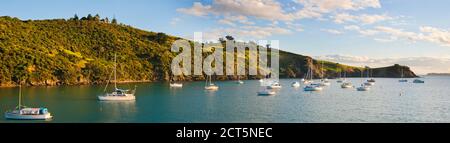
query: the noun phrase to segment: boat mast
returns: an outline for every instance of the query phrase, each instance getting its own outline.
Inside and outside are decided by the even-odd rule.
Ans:
[[[18,107],[19,111],[22,107],[21,102],[22,98],[21,95],[22,97],[21,90],[21,85],[19,81],[19,96]]]
[[[117,90],[117,84],[116,71],[117,65],[116,54],[115,52],[114,61],[114,82],[115,90]]]

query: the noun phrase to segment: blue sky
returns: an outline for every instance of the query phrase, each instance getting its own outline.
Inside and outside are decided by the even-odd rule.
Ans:
[[[0,7],[0,15],[14,16],[23,19],[40,19],[69,18],[76,14],[83,16],[90,14],[99,14],[103,17],[115,17],[121,22],[145,30],[161,32],[183,37],[192,37],[194,32],[203,32],[206,38],[215,39],[220,36],[231,35],[243,40],[280,40],[281,48],[288,51],[343,63],[355,65],[384,66],[396,63],[405,64],[412,67],[417,73],[438,72],[450,72],[450,16],[448,12],[450,1],[446,0],[305,0],[132,0],[128,1],[122,0],[71,0],[41,0],[37,1],[27,0],[2,0]]]

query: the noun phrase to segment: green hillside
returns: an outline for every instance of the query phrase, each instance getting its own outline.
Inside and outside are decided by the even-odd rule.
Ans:
[[[172,42],[180,38],[164,34],[141,30],[122,24],[117,23],[117,20],[102,19],[98,15],[79,18],[44,20],[22,20],[5,16],[0,18],[0,86],[15,86],[19,80],[29,85],[63,85],[104,83],[109,79],[113,62],[114,54],[117,53],[118,67],[118,76],[120,81],[159,81],[171,79],[170,64],[177,53],[171,53],[170,48]],[[312,66],[316,69],[320,68],[321,63],[309,57],[281,51],[280,56],[280,67],[281,77],[302,77],[308,66]],[[325,76],[334,78],[340,70],[346,70],[351,75],[358,75],[359,68],[328,62],[324,62]],[[394,77],[400,74],[395,69],[390,72],[379,72],[378,77]],[[204,77],[177,77],[178,80],[202,80]],[[226,80],[236,78],[231,76],[220,76],[216,79]],[[407,71],[406,77],[415,77],[414,72],[409,72],[409,67]],[[315,76],[320,77],[319,70],[315,70]],[[243,78],[260,78],[255,75]],[[385,70],[381,67],[380,71]]]

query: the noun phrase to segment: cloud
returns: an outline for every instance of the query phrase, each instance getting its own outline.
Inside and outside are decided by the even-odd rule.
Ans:
[[[245,16],[241,16],[243,15],[239,16],[225,16],[225,18],[218,21],[219,23],[228,25],[232,26],[236,26],[235,22],[238,22],[242,24],[249,25],[254,25],[255,23],[248,20],[249,19]]]
[[[332,17],[333,18],[335,23],[342,24],[348,22],[352,22],[366,24],[373,24],[379,22],[393,19],[392,17],[385,15],[387,14],[381,15],[372,15],[364,14],[356,16],[357,15],[351,15],[347,13],[339,13]]]
[[[364,36],[371,36],[376,34],[379,33],[377,30],[369,29],[363,29],[358,26],[354,25],[350,25],[348,26],[344,26],[344,29],[353,31],[357,31],[359,33]]]
[[[402,29],[393,28],[391,27],[379,26],[374,28],[377,29],[377,30],[386,34],[391,37],[399,39],[406,39],[413,42],[422,41],[424,41],[438,44],[442,46],[445,46],[450,47],[450,32],[449,30],[441,29],[433,27],[425,26],[420,27],[420,32],[412,32],[406,31]]]
[[[177,18],[173,18],[170,22],[170,26],[171,24],[173,26],[179,24],[177,23],[181,21],[181,19],[176,17]]]
[[[210,5],[208,5],[204,6],[202,3],[198,2],[194,2],[193,7],[189,8],[181,8],[177,9],[177,12],[179,12],[192,15],[197,16],[204,16],[208,15],[212,8]]]
[[[309,9],[307,10],[315,11],[321,13],[328,13],[339,10],[359,10],[367,8],[381,8],[381,4],[380,4],[379,0],[297,0],[296,2],[301,4],[304,5],[304,9]]]
[[[278,35],[282,35],[291,34],[292,30],[280,27],[274,26],[241,26],[243,27],[229,28],[220,28],[209,30],[203,33],[204,39],[207,41],[213,41],[218,39],[227,35],[231,35],[235,37],[240,37],[241,39],[254,40],[256,40],[253,38],[262,39],[276,34]]]
[[[250,16],[261,19],[270,20],[275,20],[290,21],[294,19],[293,15],[284,11],[280,3],[274,0],[214,0],[211,5],[204,5],[198,2],[194,3],[193,7],[189,8],[181,8],[176,10],[178,11],[187,14],[198,16],[205,16],[209,14],[222,15],[237,15]]]
[[[434,72],[441,73],[450,73],[450,58],[446,58],[424,57],[418,57],[396,58],[386,58],[376,59],[363,56],[359,56],[337,55],[326,55],[324,56],[320,56],[314,57],[319,59],[331,61],[343,64],[346,64],[355,66],[359,66],[380,67],[390,66],[396,64],[404,65],[408,66],[417,74],[425,74]]]
[[[333,34],[338,35],[343,34],[341,31],[333,29],[321,29],[321,31],[327,32]]]

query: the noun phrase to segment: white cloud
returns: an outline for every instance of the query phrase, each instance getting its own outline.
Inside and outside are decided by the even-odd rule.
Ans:
[[[278,35],[283,35],[290,34],[293,32],[289,29],[283,28],[282,27],[270,26],[265,26],[267,27],[261,26],[241,26],[243,27],[229,28],[221,28],[209,30],[203,33],[204,39],[207,41],[211,41],[216,40],[227,35],[231,35],[235,37],[240,37],[240,39],[254,40],[254,38],[261,39],[277,34]]]
[[[318,12],[323,13],[328,13],[339,10],[359,10],[367,8],[381,8],[381,4],[380,4],[379,0],[297,0],[296,2],[300,3],[300,4],[304,5],[304,8],[307,9]]]
[[[249,25],[254,25],[255,23],[248,20],[249,19],[245,16],[239,15],[241,16],[225,16],[225,18],[218,21],[219,23],[228,25],[232,26],[236,26],[237,25],[233,22],[238,22],[242,24]]]
[[[237,15],[250,16],[261,19],[270,20],[275,20],[290,21],[294,19],[293,15],[289,13],[285,13],[280,3],[274,0],[214,0],[211,5],[204,5],[198,2],[194,3],[194,7],[188,8],[189,9],[183,8],[176,10],[183,13],[199,16],[204,16],[209,14],[224,15]]]
[[[326,32],[337,35],[343,34],[344,33],[338,30],[332,29],[322,29],[320,30]]]
[[[366,65],[370,67],[381,67],[390,66],[396,64],[404,65],[408,66],[417,74],[423,74],[435,72],[440,73],[450,73],[450,59],[448,58],[421,57],[396,58],[386,58],[376,59],[363,56],[336,55],[327,55],[323,56],[317,56],[318,59],[327,60],[343,64],[346,64],[356,66],[361,66]]]
[[[392,17],[385,15],[387,14],[381,15],[370,15],[366,14],[358,15],[351,15],[347,13],[340,13],[333,16],[334,20],[335,23],[342,24],[348,22],[355,22],[365,24],[373,24],[379,22],[393,19]]]
[[[194,2],[193,7],[189,8],[181,8],[177,9],[177,11],[182,13],[198,16],[204,16],[208,15],[212,8],[210,5],[208,5],[204,6],[202,3],[198,2]]]
[[[170,22],[170,25],[174,25],[173,26],[178,24],[181,20],[182,19],[175,17],[177,18],[173,18]]]
[[[376,30],[370,29],[363,29],[358,26],[354,25],[350,25],[348,26],[344,26],[344,29],[353,31],[357,31],[359,33],[364,36],[370,36],[380,33]]]
[[[403,29],[398,29],[390,27],[380,26],[379,26],[375,28],[377,29],[377,30],[386,34],[389,36],[401,39],[406,39],[413,42],[422,41],[424,41],[438,44],[442,46],[450,46],[450,31],[448,30],[431,27],[420,27],[420,33],[404,31]]]

